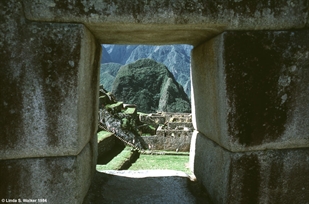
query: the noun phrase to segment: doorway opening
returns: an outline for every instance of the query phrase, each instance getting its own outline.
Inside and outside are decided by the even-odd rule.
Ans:
[[[100,100],[99,104],[100,114],[100,125],[98,135],[98,157],[97,170],[120,170],[127,169],[131,170],[150,169],[170,169],[183,171],[188,174],[192,174],[189,169],[189,155],[191,138],[193,130],[191,115],[191,103],[190,98],[191,90],[190,67],[192,45],[166,45],[162,46],[144,45],[119,45],[103,44],[102,49],[102,56],[100,70]],[[112,123],[111,117],[116,118]]]

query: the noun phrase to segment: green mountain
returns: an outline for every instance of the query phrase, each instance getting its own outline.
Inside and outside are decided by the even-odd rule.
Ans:
[[[164,45],[160,46],[140,45],[102,45],[103,55],[101,63],[115,62],[123,65],[135,62],[136,60],[146,58],[152,59],[158,62],[162,63],[167,66],[169,70],[174,76],[177,82],[181,84],[183,87],[190,82],[190,54],[193,47],[190,45]],[[185,91],[190,99],[191,86],[186,86]]]
[[[117,99],[126,103],[136,104],[141,112],[149,113],[158,111],[161,112],[191,112],[191,108],[190,101],[182,86],[176,81],[173,75],[164,64],[159,63],[151,59],[142,59],[133,63],[122,66],[119,70],[115,78],[111,91]]]
[[[113,82],[118,72],[118,71],[122,65],[118,63],[103,63],[105,64],[101,64],[100,71],[100,82],[107,91],[111,91]]]

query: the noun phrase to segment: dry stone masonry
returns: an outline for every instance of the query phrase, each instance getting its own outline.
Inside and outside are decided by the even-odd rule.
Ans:
[[[167,113],[163,112],[146,114],[138,111],[138,106],[134,104],[125,104],[121,101],[117,101],[115,97],[111,92],[107,92],[102,85],[100,85],[99,100],[99,120],[98,149],[99,157],[107,152],[114,146],[115,140],[112,136],[116,137],[127,145],[128,145],[142,152],[146,149],[153,150],[163,150],[184,151],[188,152],[190,148],[191,136],[193,132],[192,115],[187,113]]]
[[[143,138],[148,145],[149,150],[162,150],[177,151],[188,152],[190,149],[191,137],[193,132],[192,115],[188,113],[167,113],[161,112],[159,113],[154,113],[146,115],[140,115],[141,121],[152,125],[157,127],[155,134],[147,136],[143,136]]]
[[[117,101],[113,95],[105,90],[101,84],[100,88],[99,109],[99,130],[103,130],[103,131],[111,133],[122,141],[131,146],[138,149],[138,150],[142,150],[147,149],[147,145],[141,137],[142,131],[137,127],[145,125],[138,120],[137,109],[136,105],[132,104],[125,104],[121,101]]]
[[[309,203],[309,197],[309,49],[309,0],[278,0],[260,1],[224,0],[220,1],[204,0],[172,0],[168,1],[154,0],[150,1],[136,0],[69,1],[51,0],[1,0],[0,6],[0,199],[47,199],[48,203],[83,203],[88,194],[93,195],[90,203],[114,202],[123,203],[122,197],[112,200],[118,188],[123,187],[118,182],[126,179],[118,175],[102,175],[95,172],[97,148],[97,128],[99,67],[101,52],[101,44],[190,44],[194,46],[191,63],[191,82],[192,118],[194,130],[190,151],[190,164],[198,181],[207,191],[213,203]],[[125,181],[133,185],[125,190],[127,203],[162,203],[162,199],[176,203],[208,203],[189,194],[186,182],[176,182],[180,177],[163,174],[161,178],[141,179],[131,178]],[[154,187],[145,180],[155,180],[156,186],[166,186],[167,182],[174,184],[172,188],[163,188],[164,196],[155,196],[146,190]],[[134,190],[134,186],[144,190],[139,197]],[[97,183],[99,188],[92,188]]]
[[[309,31],[305,30],[281,31],[234,31],[226,32],[202,44],[194,49],[192,54],[193,104],[194,126],[196,130],[191,145],[192,166],[197,178],[204,178],[202,182],[212,197],[215,203],[305,203],[309,201],[309,195],[306,191],[309,187],[309,176],[305,175],[309,170],[308,162],[309,156],[309,128],[309,96],[308,76],[309,54]],[[209,87],[206,91],[204,87]]]

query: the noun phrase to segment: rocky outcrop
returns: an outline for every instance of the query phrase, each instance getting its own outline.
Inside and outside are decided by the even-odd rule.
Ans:
[[[162,64],[150,59],[142,59],[132,63],[121,67],[115,79],[112,89],[112,93],[120,100],[129,103],[136,104],[141,112],[149,113],[158,111],[169,112],[191,112],[191,108],[190,101],[184,91],[182,86],[178,84],[173,76],[166,67]]]

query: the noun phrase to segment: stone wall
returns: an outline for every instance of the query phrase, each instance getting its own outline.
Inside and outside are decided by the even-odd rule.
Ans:
[[[26,199],[30,198],[37,199],[47,199],[48,203],[81,203],[88,190],[95,169],[96,159],[97,100],[98,94],[98,68],[100,60],[100,45],[86,27],[81,24],[70,24],[31,22],[25,19],[21,1],[0,1],[1,16],[0,21],[0,73],[1,77],[0,86],[0,93],[1,97],[0,106],[1,117],[0,122],[0,199]]]
[[[305,203],[309,201],[309,176],[305,175],[309,172],[309,124],[309,94],[309,49],[309,30],[295,30],[291,31],[227,31],[193,49],[192,59],[193,103],[194,126],[196,130],[192,141],[191,158],[192,166],[197,178],[203,178],[201,181],[208,191],[215,203]]]
[[[152,123],[157,126],[159,125],[157,129],[155,135],[147,136],[142,137],[148,145],[150,150],[161,150],[176,151],[189,152],[190,148],[191,138],[193,131],[192,119],[192,115],[188,113],[159,113],[155,114],[144,115],[140,116],[141,121],[148,123]]]
[[[195,46],[192,55],[192,96],[193,122],[195,130],[191,144],[191,165],[198,181],[205,187],[214,203],[309,203],[309,185],[309,129],[308,50],[309,5],[307,0],[233,1],[190,0],[152,1],[129,0],[102,1],[14,0],[0,1],[0,113],[0,199],[37,198],[48,199],[49,203],[81,203],[90,185],[95,169],[96,142],[98,77],[100,49],[99,43],[130,44],[174,44],[187,43]]]
[[[249,2],[238,0],[233,1],[225,0],[220,1],[204,0],[163,0],[157,0],[147,1],[135,0],[123,1],[119,0],[113,1],[107,0],[103,0],[99,2],[94,0],[86,1],[64,1],[51,0],[47,1],[35,0],[24,0],[25,15],[28,19],[37,21],[58,22],[73,22],[82,23],[87,26],[102,43],[121,44],[191,44],[196,45],[221,33],[226,30],[277,30],[301,28],[306,27],[308,16],[308,4],[307,0],[277,0],[265,1],[253,0]]]

